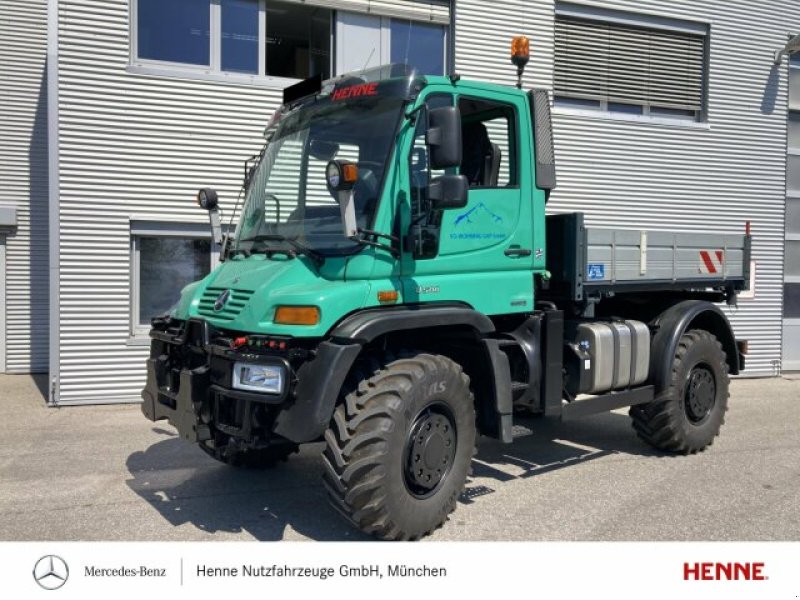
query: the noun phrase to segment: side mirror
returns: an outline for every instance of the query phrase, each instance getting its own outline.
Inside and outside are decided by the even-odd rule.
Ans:
[[[430,146],[430,165],[432,169],[445,169],[460,166],[462,159],[461,117],[459,109],[453,105],[430,109],[428,113],[428,129],[425,142]]]
[[[431,203],[431,207],[435,210],[449,209],[454,208],[463,208],[467,204],[469,187],[467,179],[464,175],[446,174],[431,180],[428,192],[428,196]]]
[[[204,188],[199,190],[197,197],[197,204],[202,208],[210,211],[218,207],[218,196],[216,191],[211,188]]]
[[[208,211],[210,223],[212,231],[212,238],[215,244],[220,245],[223,243],[219,210],[218,205],[218,196],[215,190],[208,188],[203,188],[198,192],[196,201],[200,207]]]
[[[352,162],[341,160],[331,160],[326,167],[326,183],[329,190],[334,196],[340,208],[344,236],[349,238],[356,236],[358,232],[354,200],[354,186],[358,177],[357,165]]]

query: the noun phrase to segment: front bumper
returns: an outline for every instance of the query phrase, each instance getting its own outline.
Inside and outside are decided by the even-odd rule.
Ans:
[[[142,393],[142,413],[151,421],[168,420],[185,440],[205,443],[211,447],[232,443],[243,448],[258,448],[283,440],[299,443],[314,441],[322,436],[329,422],[345,377],[361,348],[359,344],[341,344],[325,341],[316,342],[313,349],[283,355],[235,350],[214,341],[218,333],[207,322],[200,319],[190,319],[176,328],[158,326],[151,330],[151,352],[147,364],[147,381]],[[255,393],[232,389],[231,384],[232,365],[236,360],[279,365],[286,371],[286,381],[282,394]]]

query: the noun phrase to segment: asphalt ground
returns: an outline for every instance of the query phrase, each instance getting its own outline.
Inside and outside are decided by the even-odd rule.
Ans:
[[[704,453],[683,458],[654,452],[636,438],[624,410],[567,423],[532,420],[522,422],[513,446],[481,439],[471,478],[455,512],[433,540],[800,540],[800,380],[774,379],[735,380],[722,436]],[[0,376],[0,540],[367,540],[328,506],[321,482],[320,444],[310,445],[273,471],[238,470],[217,463],[197,448],[177,438],[169,424],[147,422],[136,405],[47,408],[40,390],[45,380],[22,376]]]

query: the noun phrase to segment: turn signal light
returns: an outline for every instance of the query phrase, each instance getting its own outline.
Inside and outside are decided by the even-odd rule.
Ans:
[[[358,175],[357,165],[352,163],[346,163],[342,165],[342,176],[343,180],[347,183],[356,183]]]
[[[379,291],[377,294],[378,301],[384,303],[397,302],[399,295],[398,291],[394,290],[390,290],[388,291]]]
[[[316,325],[320,319],[320,313],[318,307],[312,306],[279,306],[276,311],[275,315],[274,322],[278,324],[293,325]]]

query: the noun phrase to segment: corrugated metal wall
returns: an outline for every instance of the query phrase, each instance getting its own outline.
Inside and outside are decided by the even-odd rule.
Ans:
[[[710,68],[707,125],[674,126],[623,119],[615,120],[596,115],[580,115],[556,108],[553,116],[559,184],[548,209],[552,212],[585,211],[589,225],[718,232],[743,232],[745,220],[751,220],[754,234],[753,255],[757,263],[756,299],[740,301],[740,307],[729,311],[737,336],[751,340],[746,375],[773,375],[781,353],[783,219],[785,196],[786,94],[786,66],[772,67],[772,52],[785,44],[787,32],[800,30],[800,4],[790,1],[755,3],[739,0],[711,0],[699,3],[688,0],[641,0],[592,3],[604,7],[705,21],[710,24]],[[463,0],[457,4],[457,70],[466,77],[480,77],[511,84],[515,73],[508,61],[508,40],[521,32],[531,37],[531,58],[525,85],[552,88],[554,2],[550,0],[491,3]]]
[[[130,220],[159,220],[173,223],[206,221],[192,201],[196,188],[213,184],[229,208],[240,180],[242,160],[261,146],[261,129],[279,100],[280,90],[129,73],[129,0],[81,2],[59,1],[60,97],[60,327],[59,346],[60,403],[124,401],[138,398],[147,348],[129,342]],[[780,303],[785,128],[785,79],[782,72],[771,72],[771,52],[783,42],[788,18],[798,23],[797,6],[788,1],[764,6],[717,0],[700,4],[683,0],[606,3],[629,10],[659,11],[668,5],[673,16],[685,15],[711,21],[710,126],[676,127],[558,113],[555,118],[560,186],[550,206],[553,211],[585,210],[591,225],[622,225],[720,232],[741,231],[745,217],[753,221],[758,275],[756,300],[743,301],[734,319],[738,335],[753,340],[748,374],[768,374],[780,353]],[[462,75],[512,84],[516,75],[507,57],[510,35],[524,32],[532,38],[532,61],[526,73],[526,84],[552,88],[553,0],[487,2],[461,0],[457,9],[457,68]]]
[[[6,371],[12,373],[38,372],[47,371],[48,351],[48,213],[47,104],[45,70],[47,43],[47,0],[0,1],[0,181],[2,185],[0,204],[17,206],[17,229],[6,238],[6,305],[2,307],[6,317]]]
[[[59,403],[137,400],[143,381],[147,347],[130,342],[130,220],[156,220],[170,223],[207,222],[207,216],[193,203],[197,188],[208,185],[217,189],[225,208],[231,208],[241,181],[243,160],[260,149],[263,129],[279,100],[281,92],[254,86],[131,74],[126,71],[129,63],[129,0],[82,2],[64,0],[59,3],[59,48],[60,192],[61,234]]]

